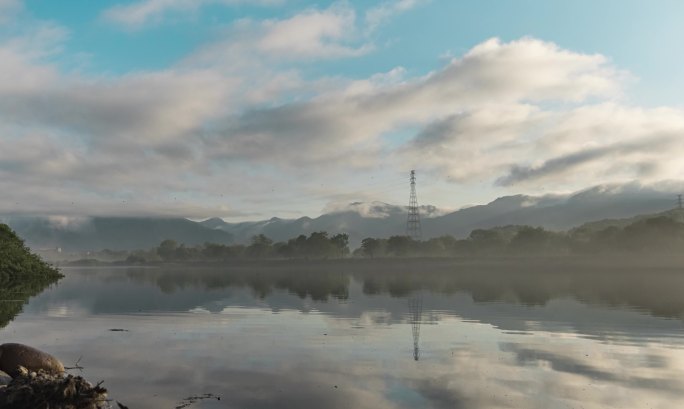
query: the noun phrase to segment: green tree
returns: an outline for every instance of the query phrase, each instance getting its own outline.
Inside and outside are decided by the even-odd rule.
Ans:
[[[416,242],[408,236],[391,236],[387,242],[387,251],[392,254],[396,256],[406,256],[410,254],[415,252],[416,246]]]
[[[246,246],[245,246],[241,244],[237,244],[235,245],[227,246],[225,249],[225,258],[230,259],[238,258],[243,257],[246,253]]]
[[[623,229],[616,226],[609,226],[601,230],[584,234],[584,237],[579,235],[573,235],[572,240],[572,244],[573,250],[590,253],[614,252],[619,251],[623,233]]]
[[[142,264],[146,262],[147,260],[140,254],[131,254],[125,260],[127,264]]]
[[[539,227],[523,226],[518,232],[511,241],[508,246],[512,251],[520,253],[542,253],[547,251],[551,237],[548,231],[547,233],[543,228]]]
[[[440,236],[442,237],[432,238],[421,243],[421,254],[425,255],[434,256],[444,256],[452,254],[454,245],[456,240],[451,236]]]
[[[168,239],[161,242],[157,250],[157,252],[161,258],[165,261],[170,261],[174,259],[176,255],[176,251],[178,247],[178,243],[174,240]]]
[[[628,251],[645,251],[661,253],[681,251],[684,245],[684,224],[665,216],[659,216],[638,221],[624,228],[618,239],[622,248]]]
[[[348,234],[343,233],[341,234],[337,234],[330,239],[331,242],[335,248],[338,257],[343,257],[349,254],[350,251],[348,246],[349,244],[349,238]]]
[[[361,243],[361,248],[364,255],[373,258],[378,254],[378,250],[380,249],[381,243],[379,239],[371,238],[364,238]]]
[[[207,259],[214,260],[221,260],[227,257],[228,250],[227,246],[219,244],[213,243],[205,243],[205,244],[201,251],[202,257]]]
[[[450,235],[445,235],[438,238],[438,239],[441,243],[442,246],[447,254],[453,254],[457,245],[458,240],[457,239]]]
[[[301,233],[298,237],[288,240],[288,245],[291,249],[292,257],[305,257],[307,249],[307,237]]]
[[[0,279],[4,280],[25,277],[39,277],[56,280],[62,276],[59,271],[43,261],[40,257],[32,253],[29,249],[10,227],[5,224],[0,224]]]
[[[184,245],[186,244],[181,244],[181,245],[177,247],[175,251],[174,258],[175,260],[184,261],[190,260],[193,259],[194,248],[189,248]]]
[[[472,242],[474,251],[481,254],[488,254],[499,253],[503,251],[507,243],[501,231],[492,229],[488,230],[482,229],[476,229],[471,232],[469,239]]]
[[[335,255],[335,247],[328,237],[328,233],[323,231],[324,232],[314,232],[307,238],[306,243],[306,255],[313,257],[320,257],[325,258],[330,257]]]
[[[271,254],[272,249],[273,241],[269,238],[263,234],[259,234],[252,237],[250,245],[246,249],[247,255],[251,257],[259,258],[263,258]]]

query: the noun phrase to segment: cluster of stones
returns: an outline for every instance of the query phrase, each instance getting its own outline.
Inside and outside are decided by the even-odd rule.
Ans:
[[[0,348],[0,407],[10,409],[21,408],[50,409],[103,409],[109,407],[107,400],[107,391],[99,385],[92,385],[80,376],[74,376],[66,373],[62,363],[51,355],[33,348],[19,344],[2,344]]]

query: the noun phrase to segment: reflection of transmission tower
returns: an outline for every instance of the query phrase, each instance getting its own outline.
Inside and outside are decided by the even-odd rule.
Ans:
[[[677,199],[678,209],[681,210],[683,209],[683,201],[682,196],[683,195],[679,194]]]
[[[413,339],[413,352],[414,360],[418,362],[420,355],[419,347],[420,327],[422,319],[423,299],[422,300],[422,294],[408,300],[408,304],[409,308]]]
[[[415,170],[411,170],[410,175],[410,189],[411,187],[406,232],[407,236],[415,240],[422,240],[422,230],[420,220],[417,196],[415,187],[416,183],[415,176]]]

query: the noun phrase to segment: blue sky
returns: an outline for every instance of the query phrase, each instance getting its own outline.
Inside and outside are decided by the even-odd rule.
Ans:
[[[684,12],[684,3],[676,0],[647,2],[636,0],[575,1],[571,2],[528,0],[517,1],[507,0],[461,1],[432,0],[420,2],[408,12],[396,16],[373,35],[380,47],[376,52],[358,59],[320,64],[308,68],[314,73],[321,75],[342,75],[361,78],[399,66],[405,67],[416,76],[437,69],[445,56],[461,54],[487,38],[498,37],[504,40],[512,40],[527,36],[537,37],[579,52],[604,54],[639,78],[634,97],[651,105],[681,102],[680,94],[684,81],[678,69],[684,62],[684,26],[680,23]],[[118,4],[132,4],[136,2],[72,0],[65,2],[30,0],[25,3],[32,16],[64,26],[71,32],[65,48],[67,56],[89,55],[89,61],[86,67],[91,72],[121,74],[132,71],[162,69],[178,61],[240,19],[277,19],[291,16],[308,8],[325,9],[336,2],[287,1],[271,7],[245,4],[229,7],[214,4],[199,8],[191,14],[166,12],[169,21],[152,23],[149,27],[124,30],[102,17],[103,11]],[[382,3],[369,1],[349,1],[359,13]]]
[[[2,188],[16,193],[16,200],[0,208],[0,212],[84,216],[97,214],[215,216],[236,220],[276,216],[294,217],[343,208],[348,202],[377,200],[401,204],[407,200],[406,176],[410,168],[418,169],[420,202],[451,209],[516,193],[567,193],[603,183],[671,183],[682,178],[677,156],[683,152],[682,80],[679,67],[684,63],[684,3],[677,1],[468,1],[424,0],[350,1],[259,0],[170,0],[88,1],[0,0],[0,66],[6,73],[0,80],[0,112],[3,122],[0,139]]]

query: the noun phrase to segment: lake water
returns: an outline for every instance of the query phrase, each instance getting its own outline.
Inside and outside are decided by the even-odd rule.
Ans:
[[[229,269],[190,267],[162,268],[98,268],[64,269],[65,278],[32,299],[8,325],[0,330],[0,342],[24,342],[50,352],[72,367],[78,361],[87,380],[104,382],[112,398],[132,408],[667,408],[684,407],[684,269],[534,266],[440,264],[432,266],[411,262],[393,268],[374,263],[367,265],[245,265]]]

